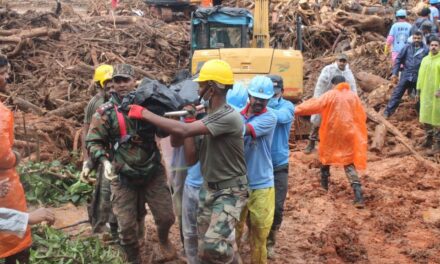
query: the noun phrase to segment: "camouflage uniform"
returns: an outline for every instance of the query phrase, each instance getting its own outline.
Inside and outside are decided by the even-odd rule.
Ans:
[[[96,233],[100,233],[104,231],[107,221],[110,225],[112,234],[117,231],[117,223],[116,218],[112,210],[110,198],[111,196],[110,181],[103,176],[101,166],[96,166],[97,172],[97,180],[93,196],[92,202],[89,208],[89,214],[92,220],[92,230]],[[105,98],[102,93],[98,93],[90,100],[85,110],[85,114],[84,121],[85,124],[90,124],[93,116],[101,105],[105,104]]]
[[[157,226],[160,243],[167,243],[169,230],[174,221],[170,190],[167,185],[164,169],[161,163],[161,157],[155,141],[155,132],[153,131],[149,134],[139,132],[138,126],[140,121],[132,120],[122,114],[126,124],[127,135],[121,138],[118,118],[115,107],[118,103],[117,97],[113,96],[108,103],[101,106],[93,117],[86,141],[90,155],[95,162],[107,159],[112,162],[115,173],[119,177],[111,183],[112,201],[113,210],[118,221],[120,242],[128,256],[129,262],[134,263],[139,263],[139,239],[143,239],[144,219],[146,213],[145,202],[147,202],[152,212]]]
[[[246,204],[248,197],[248,190],[246,185],[217,190],[210,189],[208,186],[203,185],[200,191],[199,198],[199,209],[197,219],[197,226],[199,237],[198,248],[200,263],[226,263],[237,262],[238,254],[234,253],[238,251],[235,241],[235,226],[239,221],[241,212]],[[212,221],[216,225],[209,225]]]

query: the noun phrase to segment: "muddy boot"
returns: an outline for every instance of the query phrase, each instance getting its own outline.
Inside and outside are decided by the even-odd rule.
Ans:
[[[310,140],[308,145],[307,146],[304,151],[305,154],[311,154],[315,149],[315,142],[317,141],[313,140]]]
[[[157,229],[160,245],[161,257],[161,261],[165,261],[164,262],[172,260],[177,258],[177,252],[174,246],[169,240],[168,238],[169,234],[169,227],[158,227]]]
[[[426,152],[426,155],[431,156],[433,156],[439,153],[440,153],[440,141],[436,141],[438,142],[435,142],[431,149]]]
[[[140,264],[141,262],[140,257],[140,253],[138,245],[134,244],[130,245],[121,245],[121,247],[126,257],[125,258],[127,262],[127,263],[134,264]]]
[[[271,229],[267,241],[267,255],[268,259],[274,260],[276,258],[275,247],[278,230]]]
[[[360,183],[353,183],[352,186],[354,192],[355,198],[355,199],[353,203],[354,204],[356,208],[364,208],[365,206]]]
[[[421,146],[421,148],[425,148],[426,149],[432,147],[433,143],[433,135],[429,134],[428,134],[425,139],[425,140]]]
[[[329,179],[330,173],[329,168],[323,167],[322,166],[320,170],[321,172],[321,179],[320,183],[322,187],[323,188],[327,191],[328,191]]]

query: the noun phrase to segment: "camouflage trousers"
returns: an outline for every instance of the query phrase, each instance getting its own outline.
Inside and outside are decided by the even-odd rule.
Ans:
[[[349,164],[344,166],[345,173],[350,184],[350,185],[355,184],[361,184],[360,181],[359,177],[354,165],[353,164]],[[327,171],[329,176],[330,174],[330,165],[321,165],[321,171]]]
[[[103,176],[102,169],[100,165],[97,171],[98,175],[97,176],[98,180],[96,184],[93,196],[94,196],[94,200],[91,208],[93,221],[92,222],[92,229],[94,233],[102,233],[106,228],[106,223],[115,224],[117,224],[116,218],[112,210],[111,199],[111,192],[110,181]]]
[[[146,213],[145,203],[147,203],[152,213],[157,229],[160,243],[166,243],[168,239],[169,230],[175,220],[172,204],[170,192],[163,167],[160,167],[155,175],[151,179],[146,186],[142,186],[138,188],[134,189],[121,184],[119,180],[116,180],[111,183],[113,210],[116,216],[118,223],[118,229],[121,245],[130,245],[139,246],[139,239],[143,239],[145,222],[144,221]]]
[[[199,199],[199,206],[197,220],[198,236],[199,240],[198,245],[199,263],[232,263],[239,259],[239,255],[235,239],[235,227],[239,220],[241,212],[247,201],[248,197],[248,190],[246,185],[218,190],[214,190],[204,185],[200,190]]]

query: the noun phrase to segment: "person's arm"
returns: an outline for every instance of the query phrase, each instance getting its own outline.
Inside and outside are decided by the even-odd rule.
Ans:
[[[187,166],[192,166],[198,162],[198,158],[196,146],[194,137],[189,137],[184,139],[184,148],[185,158]]]
[[[109,135],[108,131],[110,130],[110,126],[108,120],[108,116],[105,114],[95,113],[93,116],[88,133],[86,137],[86,142],[89,153],[93,162],[97,163],[103,159],[107,159],[109,155],[108,154],[106,149],[109,144]]]
[[[280,124],[285,124],[293,121],[294,117],[294,106],[292,103],[288,102],[286,105],[279,109],[275,109],[271,108],[271,111],[274,112],[277,117],[277,123]]]
[[[23,237],[27,229],[29,217],[28,213],[6,208],[0,208],[0,232],[8,232],[13,234],[19,237]]]
[[[132,105],[130,108],[129,117],[135,119],[143,120],[152,124],[166,132],[178,137],[184,138],[199,135],[206,135],[211,133],[202,121],[198,120],[194,122],[190,123],[182,123],[182,122],[166,118],[160,116],[155,114],[148,110],[140,106],[136,105]]]
[[[255,118],[250,122],[246,123],[246,127],[245,136],[251,136],[254,138],[260,137],[269,134],[274,128],[276,126],[277,120],[276,116],[273,114],[263,114],[265,115],[261,115],[257,118]]]
[[[405,61],[408,47],[410,46],[408,45],[406,45],[398,55],[396,58],[395,62],[393,66],[392,73],[392,75],[397,77],[400,69],[401,63],[402,65]]]
[[[82,144],[83,160],[86,161],[87,161],[89,157],[86,145],[86,138],[88,131],[90,127],[90,124],[85,122],[82,131]]]
[[[0,148],[0,169],[9,169],[15,167],[17,160],[16,154],[13,151],[9,146],[10,142],[12,142],[13,132],[13,118],[11,112],[7,111],[8,112],[2,112],[0,116],[0,144],[4,144]]]
[[[418,93],[420,94],[420,90],[422,89],[422,85],[424,85],[426,72],[426,67],[424,62],[425,62],[427,57],[423,58],[425,59],[422,59],[421,65],[418,72],[417,84],[416,85],[416,90],[419,91]]]
[[[348,70],[346,81],[348,82],[350,86],[350,90],[357,94],[357,87],[355,78],[351,70]]]
[[[330,69],[327,65],[322,71],[319,76],[314,90],[314,94],[313,97],[316,98],[320,97],[320,96],[326,92],[327,87],[330,82]]]
[[[295,107],[295,115],[306,116],[314,114],[319,114],[321,113],[323,108],[322,97],[320,98],[312,98],[306,101]]]
[[[390,30],[390,31],[386,40],[385,48],[386,54],[384,55],[387,55],[391,49],[392,47],[392,45],[394,41],[394,36],[395,26],[393,25]]]

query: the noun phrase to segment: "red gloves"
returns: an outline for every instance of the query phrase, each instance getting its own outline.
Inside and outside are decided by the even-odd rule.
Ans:
[[[130,110],[128,114],[128,117],[132,119],[142,119],[142,111],[145,109],[141,106],[137,105],[130,105]]]

